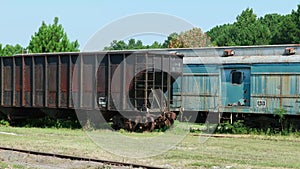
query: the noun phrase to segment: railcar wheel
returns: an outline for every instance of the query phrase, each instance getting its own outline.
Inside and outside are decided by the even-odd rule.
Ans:
[[[114,116],[112,121],[113,123],[113,128],[117,130],[122,129],[123,129],[130,132],[134,131],[135,132],[142,132],[146,131],[151,132],[155,129],[164,129],[168,128],[174,124],[174,120],[176,119],[176,114],[173,112],[165,112],[158,116],[152,114],[148,114],[144,116],[139,116],[125,117],[121,115],[118,115]]]

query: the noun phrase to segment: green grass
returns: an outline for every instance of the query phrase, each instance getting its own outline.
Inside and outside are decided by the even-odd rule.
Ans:
[[[3,169],[32,169],[30,168],[25,166],[12,164],[13,165],[2,162],[0,162],[0,168]]]
[[[116,160],[126,162],[132,162],[141,164],[158,166],[162,167],[185,168],[210,168],[214,166],[218,166],[222,167],[231,166],[234,168],[300,168],[300,139],[299,135],[282,136],[262,135],[248,135],[242,138],[205,138],[193,133],[189,134],[177,145],[169,151],[159,155],[147,158],[143,158],[133,159],[121,157],[108,152],[102,149],[95,144],[83,130],[78,129],[74,130],[68,129],[53,129],[0,127],[0,132],[14,133],[18,135],[0,134],[0,146],[27,149],[31,150],[64,154],[111,160]],[[162,136],[165,134],[160,132],[152,133],[129,133],[124,131],[119,133],[127,137],[138,139],[146,139],[150,137]],[[92,131],[98,132],[108,137],[112,134],[111,131],[103,130]],[[0,166],[4,169],[6,164],[2,162]],[[180,128],[175,131],[181,133],[183,129]],[[166,141],[169,141],[166,137]],[[107,144],[112,144],[108,142]],[[122,144],[123,142],[118,143]]]

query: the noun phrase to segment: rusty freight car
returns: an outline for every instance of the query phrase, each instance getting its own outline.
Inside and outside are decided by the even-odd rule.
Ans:
[[[3,115],[7,116],[11,119],[15,119],[44,116],[46,114],[60,118],[70,116],[76,112],[79,118],[89,118],[94,119],[101,114],[102,119],[113,121],[116,128],[125,128],[132,130],[144,128],[147,130],[152,130],[159,125],[167,124],[171,124],[176,116],[172,111],[177,111],[181,104],[179,99],[173,100],[173,90],[180,93],[178,77],[182,76],[182,55],[174,54],[166,54],[152,53],[148,51],[115,51],[113,52],[60,53],[18,55],[11,57],[0,57],[0,110]]]

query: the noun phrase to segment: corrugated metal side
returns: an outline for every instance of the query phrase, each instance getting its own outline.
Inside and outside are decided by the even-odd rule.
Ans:
[[[98,54],[97,57],[98,68],[97,71],[97,82],[96,80],[97,88],[96,86],[97,96],[98,101],[99,103],[99,98],[106,98],[107,100],[108,92],[108,81],[107,83],[108,75],[108,69],[107,65],[108,61],[108,55],[104,54]]]
[[[300,64],[288,64],[285,63],[281,64],[257,65],[253,65],[252,74],[252,92],[251,96],[252,100],[251,105],[253,112],[262,113],[273,113],[278,108],[283,108],[287,110],[289,114],[300,114],[299,108],[300,94],[299,88],[300,82]],[[266,102],[266,106],[259,106],[257,102],[261,100]]]
[[[46,77],[48,78],[45,78],[46,82],[46,96],[48,96],[44,99],[46,99],[46,107],[54,108],[57,107],[58,99],[58,83],[59,85],[58,76],[59,72],[58,71],[58,60],[59,60],[58,56],[54,56],[46,57],[45,55],[47,64],[46,69]]]
[[[214,65],[190,64],[184,66],[183,70],[184,74],[182,81],[183,93],[183,106],[185,111],[209,111],[209,109],[218,107],[220,111],[226,112],[247,113],[266,113],[273,114],[277,108],[283,108],[287,110],[289,114],[300,114],[300,63],[285,63],[269,64],[251,64],[253,65],[245,64],[251,69],[251,77],[250,81],[251,91],[250,106],[221,106],[218,102],[222,97],[221,95],[226,95],[227,91],[223,91],[220,95],[220,69],[224,66]],[[243,64],[238,65],[234,64],[230,66],[243,66]],[[231,67],[227,65],[224,67]],[[265,105],[261,104],[265,102]]]
[[[111,99],[109,99],[109,105],[108,109],[111,110],[122,110],[122,98],[123,92],[122,94],[123,88],[122,90],[123,87],[124,77],[122,76],[124,72],[123,71],[122,67],[125,66],[121,63],[124,61],[124,56],[121,54],[118,54],[114,55],[109,55],[109,59],[110,67],[109,65],[110,73],[108,81],[112,82],[113,84],[110,85],[110,90],[109,90],[111,97]]]
[[[34,57],[33,60],[34,60],[33,69],[34,73],[33,74],[34,79],[33,77],[31,84],[32,83],[34,87],[33,88],[33,107],[43,107],[47,105],[44,105],[46,99],[44,99],[45,97],[46,92],[45,91],[45,84],[44,86],[46,76],[45,65],[46,67],[45,58],[46,57],[40,56],[38,57]]]
[[[208,111],[217,107],[219,98],[219,83],[220,85],[219,79],[220,79],[218,67],[214,66],[206,67],[203,65],[185,65],[183,71],[183,81],[182,85],[183,87],[182,95],[183,99],[183,107],[185,111]]]
[[[29,57],[24,58],[23,56],[24,63],[23,76],[23,95],[24,93],[22,100],[23,98],[23,106],[28,107],[32,106],[33,97],[32,96],[32,92],[33,86],[31,82],[33,78],[33,70],[32,66],[33,58]]]
[[[23,76],[22,78],[23,72],[23,62],[22,57],[18,57],[20,58],[15,58],[15,72],[14,76],[15,82],[15,90],[14,94],[15,94],[13,102],[13,105],[18,107],[21,106],[22,106],[23,87],[22,82],[23,84]]]
[[[14,70],[14,65],[13,58],[5,57],[7,58],[3,58],[3,75],[2,79],[3,87],[3,106],[13,106],[13,87],[14,89],[13,81],[14,73],[13,68]]]
[[[69,69],[70,65],[69,58],[70,56],[66,55],[68,56],[61,56],[59,62],[60,66],[59,70],[60,76],[59,82],[60,82],[59,86],[60,90],[59,101],[60,101],[58,106],[63,108],[67,108],[68,106],[68,95],[70,94],[69,87],[69,73],[70,73]]]
[[[70,97],[71,95],[69,102],[69,107],[75,108],[77,103],[79,99],[79,81],[80,83],[79,74],[80,70],[78,66],[76,66],[76,62],[77,62],[78,55],[72,55],[69,61],[71,66],[70,69],[70,79],[69,77],[70,85],[70,89],[69,89],[71,94]]]
[[[81,55],[82,64],[81,77],[81,85],[82,89],[81,90],[81,94],[80,107],[85,108],[92,108],[95,101],[94,96],[95,72],[94,73],[95,61],[95,55]]]
[[[182,58],[173,57],[172,55],[152,54],[145,52],[138,52],[134,53],[124,52],[93,53],[89,52],[87,53],[68,53],[48,54],[26,55],[20,55],[12,57],[0,57],[0,74],[1,78],[0,89],[0,98],[1,106],[6,107],[22,107],[45,108],[76,108],[92,110],[99,109],[99,99],[104,97],[106,102],[105,109],[114,111],[119,110],[123,111],[133,110],[132,99],[128,96],[130,88],[134,80],[136,80],[135,75],[141,72],[149,71],[147,75],[144,74],[141,81],[145,81],[141,88],[143,98],[133,98],[142,100],[143,104],[147,104],[147,100],[152,88],[162,89],[167,99],[168,107],[172,102],[172,93],[166,91],[171,90],[171,85],[174,80],[169,76],[172,74],[177,78],[182,71]],[[156,77],[150,75],[154,75],[153,71],[160,75]],[[135,94],[134,97],[139,96]]]

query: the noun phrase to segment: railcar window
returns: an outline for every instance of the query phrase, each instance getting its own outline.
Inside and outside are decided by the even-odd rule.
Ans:
[[[234,70],[231,72],[231,83],[234,84],[242,84],[244,79],[243,72],[238,71]]]

